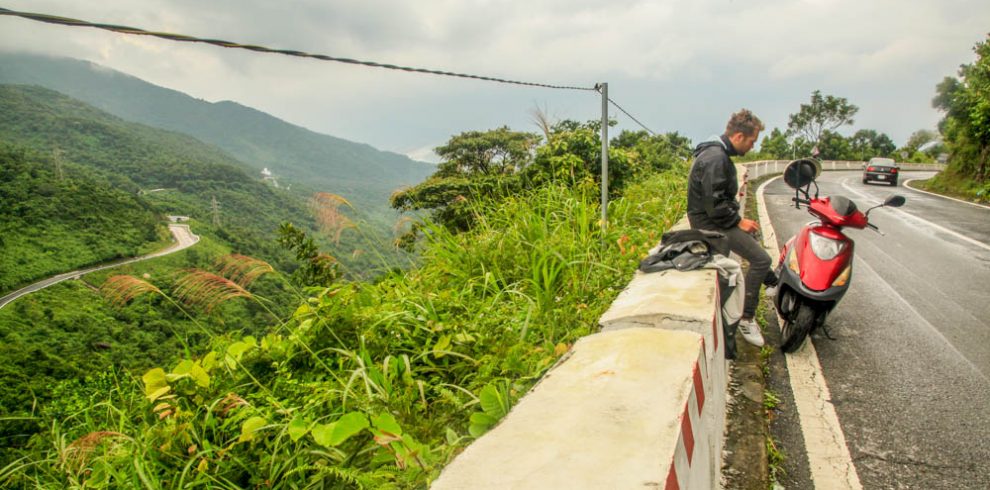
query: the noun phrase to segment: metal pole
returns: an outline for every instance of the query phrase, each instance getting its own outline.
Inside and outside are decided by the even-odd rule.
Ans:
[[[608,83],[600,83],[599,86],[602,96],[602,112],[601,135],[602,154],[601,159],[602,166],[601,187],[601,194],[602,227],[603,239],[606,231],[608,218],[607,212],[608,202],[608,98]]]

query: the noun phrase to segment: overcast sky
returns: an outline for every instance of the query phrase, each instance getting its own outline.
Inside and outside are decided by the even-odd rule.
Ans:
[[[427,0],[396,2],[376,0],[290,1],[226,0],[102,0],[95,2],[44,0],[0,0],[0,7],[321,54],[551,84],[586,86],[608,81],[610,96],[655,132],[677,131],[697,142],[722,130],[729,114],[742,107],[751,108],[770,127],[786,128],[788,115],[810,100],[811,91],[844,97],[860,108],[855,125],[842,130],[845,135],[866,127],[887,133],[900,146],[915,129],[934,129],[941,115],[930,107],[936,83],[976,59],[971,48],[990,33],[990,3],[986,0],[511,0]],[[427,160],[428,151],[461,131],[500,127],[537,132],[530,113],[538,106],[557,119],[600,119],[601,101],[595,92],[560,91],[402,72],[132,36],[86,28],[55,26],[12,17],[0,17],[0,49],[66,56],[92,61],[207,101],[233,100],[310,129]],[[638,129],[634,122],[612,109],[620,129]]]

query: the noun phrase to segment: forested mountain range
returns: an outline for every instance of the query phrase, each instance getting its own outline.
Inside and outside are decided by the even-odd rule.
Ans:
[[[212,103],[148,83],[137,78],[86,61],[21,54],[0,53],[0,83],[38,85],[58,91],[126,120],[187,134],[218,147],[255,171],[267,167],[283,181],[304,192],[330,192],[341,195],[374,216],[388,211],[387,197],[395,188],[420,182],[435,170],[434,166],[395,153],[379,151],[369,146],[310,131],[251,108],[229,101]]]
[[[303,225],[312,223],[302,198],[274,188],[244,171],[243,166],[220,150],[188,136],[125,121],[49,89],[28,86],[0,85],[0,143],[33,151],[34,156],[14,159],[22,170],[6,179],[4,227],[8,244],[35,242],[45,250],[4,248],[6,259],[21,262],[20,273],[5,269],[3,276],[16,275],[14,282],[0,284],[0,289],[54,272],[65,272],[44,267],[36,268],[27,263],[57,254],[65,258],[57,263],[68,268],[127,254],[120,247],[97,247],[98,252],[76,255],[71,248],[62,248],[62,240],[52,240],[48,232],[62,229],[54,223],[71,219],[63,231],[88,234],[87,223],[112,223],[112,229],[102,230],[117,232],[140,227],[142,239],[124,247],[129,251],[155,236],[148,231],[148,215],[153,209],[159,222],[164,214],[185,214],[204,223],[200,230],[213,233],[241,253],[257,254],[270,260],[285,256],[275,242],[275,231],[284,220]],[[217,215],[220,226],[213,225],[213,198],[220,204]],[[97,233],[93,240],[117,240],[119,236],[106,238],[107,233]],[[64,209],[49,209],[58,199],[65,203]],[[151,194],[138,195],[153,189],[165,189]],[[132,218],[130,226],[120,222]],[[73,185],[86,191],[72,191]],[[35,270],[26,276],[23,270]]]

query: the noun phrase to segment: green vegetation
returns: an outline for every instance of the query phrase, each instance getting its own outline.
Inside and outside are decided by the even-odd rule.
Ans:
[[[418,185],[392,195],[392,206],[401,211],[430,210],[432,221],[453,230],[466,230],[475,222],[472,210],[477,199],[503,199],[550,182],[564,182],[574,186],[586,181],[600,182],[601,169],[601,124],[599,120],[582,123],[565,120],[556,124],[543,124],[547,144],[539,145],[540,135],[501,128],[485,132],[473,131],[454,136],[447,144],[435,149],[445,160],[431,177]],[[690,141],[674,133],[650,136],[644,131],[623,131],[609,143],[609,189],[612,196],[620,195],[628,182],[645,174],[665,171],[683,164],[691,154]],[[411,236],[420,231],[414,227]]]
[[[135,256],[146,250],[149,244],[163,246],[167,243],[163,238],[164,227],[155,225],[160,221],[149,205],[132,194],[114,188],[107,181],[92,177],[75,165],[61,161],[55,156],[45,159],[38,155],[0,143],[0,199],[4,204],[0,209],[0,246],[4,250],[0,257],[0,295],[30,281],[68,271],[81,266],[117,258]]]
[[[20,298],[0,310],[0,391],[0,446],[21,447],[29,436],[45,428],[32,415],[41,413],[56,419],[67,416],[78,408],[71,403],[81,403],[79,398],[67,399],[68,394],[103,393],[93,380],[112,368],[143,370],[172,360],[189,346],[204,345],[213,335],[233,330],[256,335],[263,332],[271,322],[271,316],[257,305],[232,301],[211,314],[186,307],[193,319],[160,298],[136,301],[123,308],[113,308],[98,291],[108,277],[123,274],[145,277],[169,294],[173,291],[181,270],[189,267],[210,268],[219,257],[229,253],[229,248],[205,236],[196,246],[171,255],[89,274],[78,281],[68,281]],[[263,281],[254,286],[277,304],[288,305],[298,302],[298,296],[283,284],[275,281]],[[274,306],[284,316],[291,310],[284,306]],[[0,449],[0,462],[7,458]],[[200,226],[193,221],[193,230]]]
[[[103,231],[122,224],[110,215],[124,212],[150,215],[188,215],[204,224],[198,231],[229,244],[235,252],[261,257],[273,263],[278,269],[291,271],[297,266],[289,254],[276,244],[276,231],[287,220],[306,232],[313,233],[319,246],[327,250],[351,277],[372,277],[388,266],[408,259],[390,246],[390,232],[361,218],[363,213],[345,201],[339,206],[280,190],[244,173],[241,164],[221,151],[182,134],[168,132],[122,120],[50,90],[36,87],[0,85],[0,140],[28,149],[27,164],[46,170],[49,183],[34,180],[42,194],[32,194],[20,187],[28,182],[11,183],[42,212],[49,212],[54,202],[65,201],[66,205],[46,220],[19,221],[3,223],[10,233],[4,237],[11,244],[43,242],[44,255],[26,245],[10,249],[18,253],[3,260],[47,263],[51,266],[0,272],[0,290],[97,261],[129,254],[141,243],[128,228],[142,226],[139,218],[120,228],[121,236],[94,232],[80,238],[95,251],[85,252],[71,246],[74,240],[66,241],[65,253],[58,253],[59,222],[65,229],[84,231],[92,228],[91,222],[106,221]],[[76,185],[113,189],[115,202],[87,200],[87,194],[70,195]],[[162,240],[166,233],[161,225],[156,233],[142,232],[142,240]],[[130,240],[128,249],[113,245],[114,241]],[[215,224],[212,200],[218,202]],[[13,280],[3,280],[6,274],[17,274]],[[106,205],[109,213],[95,212]],[[109,190],[96,192],[96,199]],[[325,233],[313,232],[319,226]]]
[[[336,282],[329,287],[313,288],[293,313],[269,315],[270,330],[226,333],[208,328],[210,340],[185,352],[179,360],[158,362],[156,369],[112,370],[59,390],[58,417],[49,410],[36,410],[29,421],[47,429],[16,451],[17,459],[0,471],[0,483],[16,486],[145,486],[175,488],[203,485],[222,487],[424,487],[454,454],[496,422],[577,339],[591,332],[646,250],[684,213],[686,169],[682,161],[656,162],[640,159],[617,200],[610,204],[610,224],[604,236],[599,223],[598,190],[592,178],[570,179],[570,167],[555,167],[543,183],[508,195],[474,195],[464,204],[473,224],[462,233],[432,221],[421,224],[420,265],[404,273],[394,272],[373,283]],[[133,299],[130,308],[175,309],[165,296],[215,304],[220,293],[237,292],[235,306],[267,313],[266,294],[256,286],[285,284],[279,273],[271,272],[246,290],[226,285],[215,294],[185,295],[150,277],[161,295],[135,277],[127,283],[149,294]],[[577,161],[551,151],[558,163]],[[662,163],[670,169],[660,174],[648,170]]]
[[[990,202],[990,36],[987,39],[975,45],[976,61],[959,67],[958,77],[946,77],[937,87],[937,93],[933,101],[934,107],[946,113],[939,126],[949,153],[948,166],[946,170],[924,184],[927,189],[958,196],[975,201]]]

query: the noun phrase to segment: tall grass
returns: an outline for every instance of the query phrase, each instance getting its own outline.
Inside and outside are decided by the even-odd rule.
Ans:
[[[455,454],[494,423],[577,339],[594,331],[598,319],[628,280],[640,257],[684,211],[684,176],[682,171],[655,176],[626,190],[625,197],[610,203],[610,223],[603,235],[595,185],[544,187],[497,202],[470,202],[474,225],[471,231],[458,234],[425,222],[420,265],[403,273],[393,273],[373,283],[344,283],[313,290],[288,319],[277,321],[264,338],[216,336],[208,350],[146,373],[122,374],[104,402],[88,405],[67,419],[46,421],[51,430],[34,437],[20,459],[0,471],[0,486],[28,487],[405,488],[425,487]],[[237,281],[247,284],[258,274],[272,272],[247,258],[235,257],[235,264],[218,264],[232,280],[203,275],[185,291],[209,306],[236,297],[250,297]],[[147,286],[122,283],[119,300]]]

